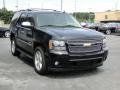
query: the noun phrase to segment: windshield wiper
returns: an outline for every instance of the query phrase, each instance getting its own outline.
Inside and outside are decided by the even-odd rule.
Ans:
[[[42,25],[44,26],[39,26],[42,27],[58,27],[55,25]]]
[[[71,27],[82,28],[82,27],[71,25],[65,25],[61,26],[53,25],[44,25],[39,27]]]
[[[80,28],[82,27],[71,25],[65,25],[61,27],[75,27]]]

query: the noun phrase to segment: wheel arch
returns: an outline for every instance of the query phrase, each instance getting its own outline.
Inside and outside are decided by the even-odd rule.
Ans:
[[[33,51],[35,51],[36,47],[40,47],[44,50],[45,54],[48,50],[48,47],[44,44],[38,42],[34,42],[33,45]]]

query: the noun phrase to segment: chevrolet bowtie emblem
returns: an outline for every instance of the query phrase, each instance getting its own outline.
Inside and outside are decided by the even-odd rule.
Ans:
[[[89,43],[84,43],[83,46],[85,47],[89,47],[93,44]]]

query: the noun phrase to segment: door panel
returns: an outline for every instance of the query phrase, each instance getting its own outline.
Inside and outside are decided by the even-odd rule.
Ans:
[[[25,45],[24,40],[26,32],[25,32],[23,27],[21,25],[22,22],[25,21],[25,20],[27,16],[27,14],[26,13],[22,13],[19,19],[18,20],[17,25],[16,23],[17,33],[17,45],[21,48],[23,49]]]
[[[33,45],[33,41],[32,37],[33,39],[33,34],[31,29],[27,29],[26,27],[25,32],[26,32],[25,39],[24,39],[26,43],[26,51],[27,51],[31,53],[32,53],[32,52],[33,48],[32,50]]]
[[[32,52],[32,30],[28,29],[29,28],[20,27],[18,31],[18,40],[19,42],[18,43],[21,48],[30,53]]]
[[[25,28],[19,27],[18,32],[17,42],[20,47],[20,48],[25,49],[26,47],[25,48],[26,44],[25,38],[26,34],[26,31],[23,29]]]
[[[29,28],[22,26],[21,23],[24,22],[28,21],[29,22],[32,24],[33,24],[32,19],[28,18],[28,15],[23,14],[22,16],[21,14],[21,18],[18,23],[18,30],[17,35],[18,33],[17,38],[17,42],[20,48],[29,53],[32,53],[33,51],[32,46],[33,48],[33,38],[32,40],[33,36],[33,30]],[[30,15],[31,15],[31,14],[30,13]]]

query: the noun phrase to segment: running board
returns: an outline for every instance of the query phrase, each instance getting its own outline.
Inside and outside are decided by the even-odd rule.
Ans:
[[[17,50],[26,56],[31,59],[33,59],[33,57],[27,53],[20,49],[17,49]]]

